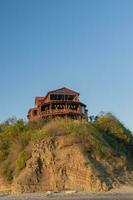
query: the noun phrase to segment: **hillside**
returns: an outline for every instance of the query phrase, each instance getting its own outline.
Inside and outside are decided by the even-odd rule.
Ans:
[[[119,185],[133,185],[133,138],[131,132],[124,127],[120,122],[120,121],[110,114],[103,115],[96,120],[92,122],[84,122],[69,120],[57,119],[50,122],[46,122],[42,121],[26,123],[22,120],[11,119],[0,125],[0,191],[8,190],[12,192],[32,192],[54,190],[52,191],[71,190],[98,191],[107,191],[113,188],[119,187]]]

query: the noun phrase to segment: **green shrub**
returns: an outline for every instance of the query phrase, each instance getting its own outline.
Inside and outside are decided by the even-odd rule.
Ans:
[[[24,150],[25,151],[20,152],[20,153],[16,162],[16,172],[18,173],[26,166],[26,162],[29,158],[30,157],[28,153]]]
[[[119,139],[126,143],[130,143],[130,142],[132,139],[132,135],[130,131],[124,127],[124,126],[117,118],[112,115],[112,114],[109,113],[105,115],[98,118],[93,124],[95,127],[104,132],[107,134],[111,134],[118,138]]]

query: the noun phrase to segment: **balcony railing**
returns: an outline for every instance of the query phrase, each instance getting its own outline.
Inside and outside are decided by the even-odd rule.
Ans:
[[[60,103],[58,102],[63,103],[73,103],[71,102],[77,103],[75,102],[79,103],[79,100],[73,100],[75,99],[71,100],[65,100],[61,99],[63,100],[45,100],[45,103]]]
[[[81,111],[79,110],[65,109],[56,109],[52,110],[42,111],[41,114],[42,116],[46,115],[50,115],[61,114],[66,114],[70,113],[81,114]]]

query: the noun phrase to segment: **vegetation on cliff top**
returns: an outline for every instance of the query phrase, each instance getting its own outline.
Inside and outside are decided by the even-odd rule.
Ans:
[[[98,157],[101,159],[108,160],[112,163],[115,156],[124,156],[132,162],[133,156],[132,157],[133,149],[133,137],[130,131],[124,127],[124,125],[115,117],[111,114],[107,114],[96,118],[98,119],[93,121],[94,122],[76,121],[68,119],[58,119],[48,122],[41,121],[35,122],[25,122],[22,120],[17,120],[13,118],[8,120],[0,125],[0,175],[6,180],[10,182],[12,181],[14,177],[18,175],[21,170],[26,166],[26,162],[31,156],[32,144],[41,142],[43,138],[44,139],[48,137],[58,136],[71,134],[76,136],[75,138],[81,143],[83,147],[83,151],[90,154],[94,158]]]

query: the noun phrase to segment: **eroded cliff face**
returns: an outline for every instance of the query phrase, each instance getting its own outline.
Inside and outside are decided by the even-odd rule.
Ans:
[[[95,156],[90,152],[84,150],[84,144],[80,141],[73,135],[68,135],[66,136],[59,136],[46,138],[38,144],[34,145],[32,151],[32,157],[27,161],[26,166],[17,177],[15,177],[12,184],[5,184],[4,180],[0,178],[0,192],[3,191],[15,193],[26,192],[53,191],[71,190],[82,191],[107,191],[111,189],[111,188],[115,188],[122,184],[127,184],[133,185],[133,171],[128,169],[129,165],[128,160],[124,157],[119,157],[114,155],[113,162],[109,160]]]
[[[12,192],[26,192],[49,191],[75,190],[90,191],[107,191],[118,186],[122,183],[132,184],[133,180],[133,174],[126,171],[126,161],[120,160],[120,158],[116,159],[116,160],[112,166],[108,163],[103,161],[98,158],[94,158],[88,153],[84,153],[83,144],[77,140],[76,140],[75,136],[68,135],[70,136],[63,136],[51,137],[46,139],[39,144],[37,144],[33,147],[32,156],[30,160],[28,160],[26,167],[14,181],[12,185]],[[116,168],[113,167],[120,162],[119,166],[123,168],[121,173],[115,173],[112,171]]]
[[[1,176],[0,178],[0,193],[4,193],[2,192],[7,193],[11,193],[11,185],[5,182],[5,181]]]

